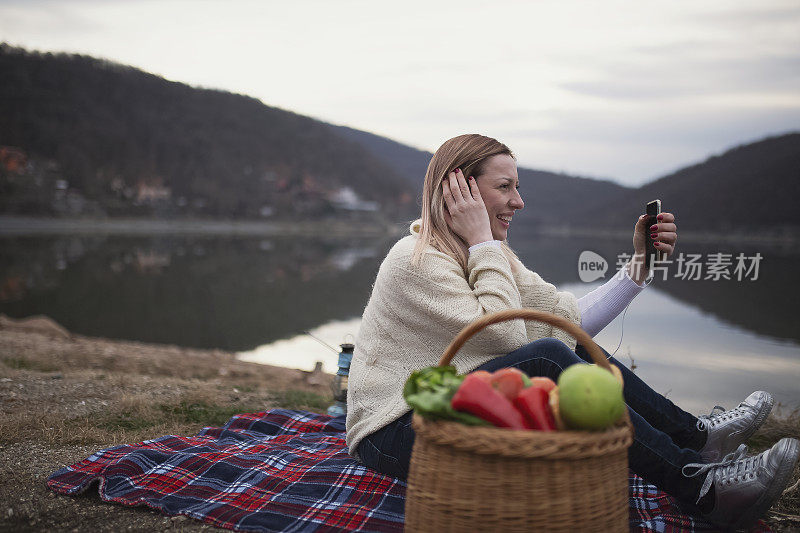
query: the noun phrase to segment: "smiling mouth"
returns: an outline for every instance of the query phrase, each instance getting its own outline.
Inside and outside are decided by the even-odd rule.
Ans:
[[[503,215],[497,215],[496,217],[501,223],[501,224],[504,228],[508,228],[512,219],[512,217]]]

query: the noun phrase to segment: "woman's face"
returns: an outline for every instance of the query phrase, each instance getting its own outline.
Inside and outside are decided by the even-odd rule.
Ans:
[[[502,154],[489,157],[483,165],[482,172],[479,176],[475,176],[477,184],[488,213],[493,238],[501,241],[506,240],[511,221],[515,211],[523,208],[524,204],[518,190],[519,182],[515,159],[508,155]]]

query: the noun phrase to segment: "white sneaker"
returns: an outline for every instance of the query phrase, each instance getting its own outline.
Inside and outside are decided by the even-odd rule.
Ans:
[[[727,455],[719,462],[708,464],[690,464],[683,467],[683,474],[688,477],[693,477],[707,473],[697,501],[707,494],[713,484],[714,490],[714,506],[712,510],[702,515],[705,519],[726,530],[749,529],[775,502],[789,483],[800,453],[800,443],[795,438],[783,438],[770,449],[754,456],[746,456],[746,446],[742,444],[736,451]]]
[[[707,442],[699,452],[705,462],[712,463],[718,461],[723,457],[737,450],[740,444],[745,443],[762,424],[766,419],[772,408],[774,401],[769,393],[762,391],[755,391],[734,409],[726,411],[721,406],[715,406],[709,415],[698,416],[697,428],[701,431],[707,431]],[[724,412],[715,414],[716,409]]]

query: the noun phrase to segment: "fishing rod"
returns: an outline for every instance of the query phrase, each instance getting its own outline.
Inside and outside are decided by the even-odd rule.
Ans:
[[[308,335],[321,344],[332,350],[333,352],[338,354],[340,350],[335,348],[331,346],[308,331],[306,331],[302,332]]]

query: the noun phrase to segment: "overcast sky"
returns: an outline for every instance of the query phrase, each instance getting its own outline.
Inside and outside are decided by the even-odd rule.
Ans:
[[[786,131],[800,131],[800,1],[575,1],[386,1],[86,0],[74,1],[0,0],[0,41],[36,50],[78,52],[129,64],[172,80],[251,95],[270,105],[382,135],[433,152],[446,138],[473,131],[496,137],[514,149],[522,166],[614,180],[636,186],[736,145]]]

